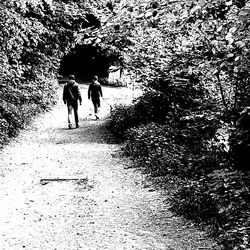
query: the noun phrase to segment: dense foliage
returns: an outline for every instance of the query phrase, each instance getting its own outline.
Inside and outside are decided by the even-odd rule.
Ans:
[[[176,194],[172,201],[172,209],[177,212],[185,215],[190,219],[197,221],[202,225],[209,225],[208,229],[212,235],[216,236],[219,241],[225,246],[225,249],[247,249],[249,245],[249,201],[250,197],[249,188],[249,174],[245,175],[238,171],[234,171],[227,169],[222,169],[220,170],[216,170],[196,181],[190,180],[185,183]]]
[[[74,45],[75,41],[74,33],[83,28],[93,25],[91,18],[93,15],[88,5],[74,2],[69,3],[60,1],[38,0],[31,1],[29,0],[15,1],[3,0],[0,4],[0,41],[1,39],[0,61],[0,146],[4,143],[29,121],[36,114],[46,109],[55,103],[57,82],[56,77],[61,57]]]
[[[135,159],[139,167],[143,167],[154,176],[165,175],[170,173],[178,176],[184,181],[171,200],[173,211],[192,219],[209,227],[212,235],[216,236],[226,249],[247,249],[249,245],[249,161],[249,128],[245,129],[235,126],[242,110],[249,105],[249,12],[248,1],[211,0],[189,1],[143,1],[136,2],[132,1],[126,3],[118,14],[113,19],[115,36],[109,38],[108,42],[113,42],[127,54],[127,66],[133,73],[133,80],[147,87],[148,91],[131,106],[124,107],[120,106],[112,112],[110,126],[114,133],[125,138],[124,151]],[[159,98],[147,98],[158,94]],[[147,99],[144,106],[143,99]]]

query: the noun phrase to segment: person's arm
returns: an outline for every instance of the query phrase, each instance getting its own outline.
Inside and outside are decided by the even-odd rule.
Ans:
[[[82,100],[80,89],[78,85],[77,84],[77,88],[78,98],[81,106]]]
[[[89,85],[88,92],[88,99],[90,99],[91,86],[92,85]]]
[[[103,97],[102,88],[100,84],[100,91],[99,89],[100,93],[100,96]]]
[[[66,84],[64,85],[63,94],[63,101],[65,105],[66,103],[67,98],[66,95]]]

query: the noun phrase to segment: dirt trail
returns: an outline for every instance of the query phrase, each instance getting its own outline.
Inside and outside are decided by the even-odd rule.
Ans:
[[[119,146],[105,128],[105,117],[109,111],[109,105],[117,101],[125,101],[132,93],[120,89],[104,88],[104,95],[110,98],[103,102],[101,120],[96,121],[89,115],[92,109],[91,103],[86,99],[87,91],[86,86],[80,86],[84,101],[79,111],[80,117],[80,128],[68,130],[66,120],[66,108],[61,102],[50,112],[41,116],[0,152],[0,198],[1,202],[0,211],[0,250],[37,249],[41,250],[116,249],[147,249],[182,250],[213,249],[212,242],[204,234],[173,215],[168,210],[168,205],[165,201],[166,197],[151,187],[145,187],[143,175],[128,167],[130,163],[128,159],[124,159],[116,156]],[[53,180],[60,177],[61,181]],[[52,179],[48,181],[40,179]]]

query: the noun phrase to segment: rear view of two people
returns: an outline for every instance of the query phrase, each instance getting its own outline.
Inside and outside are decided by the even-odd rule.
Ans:
[[[74,75],[70,75],[69,77],[69,81],[64,85],[63,94],[63,100],[66,105],[67,103],[68,115],[68,126],[70,130],[72,128],[73,120],[73,115],[75,119],[75,124],[76,128],[79,128],[78,107],[78,99],[81,106],[82,100],[80,90],[78,85],[75,81],[75,79]],[[100,106],[100,97],[102,97],[102,88],[99,82],[98,81],[98,77],[94,75],[92,82],[89,86],[88,91],[88,98],[91,99],[94,106],[94,110],[96,118],[97,119],[99,119],[98,114],[98,113]]]

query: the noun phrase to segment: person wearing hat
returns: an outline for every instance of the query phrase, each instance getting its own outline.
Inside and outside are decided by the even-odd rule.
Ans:
[[[73,112],[74,110],[75,125],[77,129],[79,127],[78,110],[78,99],[81,106],[82,100],[82,99],[78,84],[75,82],[75,78],[74,75],[70,75],[69,77],[69,81],[64,85],[63,94],[63,98],[64,104],[67,104],[68,114],[68,126],[70,130],[72,128]]]
[[[94,110],[95,116],[98,121],[99,118],[98,113],[100,106],[100,97],[104,96],[103,95],[102,92],[102,88],[100,83],[98,81],[98,77],[96,76],[94,76],[90,85],[89,84],[88,93],[88,99],[92,98],[91,99],[94,107]]]

